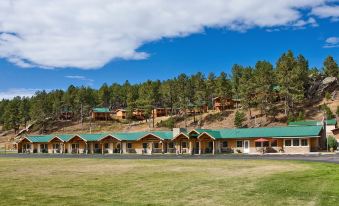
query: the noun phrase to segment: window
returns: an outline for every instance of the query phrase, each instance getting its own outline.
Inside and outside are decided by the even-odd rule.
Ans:
[[[291,146],[291,140],[285,140],[285,146]]]
[[[53,144],[53,149],[59,149],[60,148],[60,144]]]
[[[237,141],[236,144],[237,147],[243,147],[243,141]]]
[[[187,148],[187,142],[182,142],[182,148]]]
[[[99,144],[95,144],[94,146],[96,150],[97,149],[99,148]]]
[[[293,146],[300,146],[299,139],[293,139]]]
[[[225,141],[223,142],[222,143],[222,147],[227,148],[228,147],[228,143],[229,142]]]
[[[173,142],[169,142],[168,146],[170,149],[174,148],[174,143]]]
[[[262,147],[262,146],[261,142],[255,142],[255,147]]]
[[[159,148],[159,143],[154,143],[154,148]]]
[[[40,144],[41,151],[42,150],[47,149],[47,144]]]
[[[208,142],[208,146],[209,148],[213,148],[213,142]]]
[[[301,139],[301,146],[308,146],[308,140],[306,139]]]
[[[143,147],[145,150],[148,146],[148,143],[143,143]]]
[[[109,144],[107,143],[104,144],[105,149],[108,149],[109,148]]]
[[[263,141],[263,147],[269,147],[269,141],[265,141],[264,143]]]
[[[130,149],[132,148],[132,143],[127,143],[127,148]]]
[[[271,147],[277,147],[277,140],[272,140],[271,143]]]

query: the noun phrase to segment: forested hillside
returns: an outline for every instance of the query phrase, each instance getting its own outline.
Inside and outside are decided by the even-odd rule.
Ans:
[[[149,80],[142,83],[132,84],[127,81],[122,84],[114,83],[110,85],[105,83],[98,89],[87,87],[76,87],[72,85],[66,90],[38,91],[33,97],[15,98],[11,100],[0,100],[0,124],[3,130],[18,130],[33,121],[39,127],[45,127],[48,120],[58,120],[61,112],[70,110],[73,114],[72,121],[85,121],[93,107],[101,106],[113,109],[123,108],[127,109],[127,122],[131,115],[132,111],[137,108],[145,109],[145,117],[150,118],[152,108],[159,107],[175,108],[184,110],[192,105],[196,107],[207,104],[211,109],[213,97],[220,97],[238,99],[241,103],[241,111],[251,115],[251,111],[258,111],[266,117],[274,119],[281,112],[287,120],[304,118],[306,105],[322,98],[315,98],[310,91],[316,82],[327,77],[338,77],[339,69],[333,57],[329,56],[324,60],[323,68],[309,68],[308,60],[302,55],[295,55],[289,50],[277,60],[275,64],[265,61],[258,61],[254,67],[248,67],[237,64],[232,67],[230,75],[224,72],[219,74],[211,73],[206,75],[199,72],[192,75],[181,74],[174,78],[163,81],[157,80]],[[320,94],[328,97],[330,93]]]

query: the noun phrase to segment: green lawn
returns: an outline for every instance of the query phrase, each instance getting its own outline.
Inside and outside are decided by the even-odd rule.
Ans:
[[[122,160],[88,159],[20,159],[0,158],[0,205],[134,205],[207,205],[211,206],[218,205],[339,205],[339,164],[309,163],[284,161],[220,160]]]

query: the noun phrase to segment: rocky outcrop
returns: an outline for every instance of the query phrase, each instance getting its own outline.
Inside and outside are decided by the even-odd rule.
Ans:
[[[338,79],[335,77],[327,77],[323,79],[318,79],[313,81],[310,86],[307,93],[307,97],[308,99],[317,101],[322,99],[324,96],[326,92],[328,92],[333,95],[334,94],[335,96],[335,92],[339,87]]]

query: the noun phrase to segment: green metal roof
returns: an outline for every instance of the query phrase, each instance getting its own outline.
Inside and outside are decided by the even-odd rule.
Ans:
[[[37,135],[35,136],[27,136],[26,138],[30,141],[34,143],[40,143],[38,142],[42,143],[47,142],[55,136],[53,135]]]
[[[231,129],[227,129],[213,130],[207,131],[205,132],[216,139],[227,138],[249,138],[272,137],[315,137],[319,136],[322,129],[322,126],[302,126],[298,127],[282,127],[260,128],[253,128]]]
[[[323,125],[322,122],[323,121],[310,120],[306,120],[308,121],[300,121],[290,122],[289,121],[288,126],[312,126]],[[336,125],[337,123],[336,119],[328,119],[330,120],[326,120],[326,124],[329,125]]]
[[[163,139],[172,139],[173,135],[173,132],[171,131],[155,131],[153,132],[135,132],[117,133],[112,133],[111,135],[120,139],[121,140],[132,141],[137,140],[149,134],[152,134],[159,137]]]
[[[87,141],[97,141],[104,137],[109,136],[107,135],[111,135],[108,133],[97,133],[93,134],[82,134],[76,135],[82,138]]]
[[[110,112],[110,109],[109,108],[101,107],[96,107],[98,108],[93,108],[93,112],[102,113],[106,113]]]
[[[67,141],[76,135],[68,134],[58,134],[60,135],[57,134],[52,136],[54,137],[52,138],[57,137],[66,142]]]

